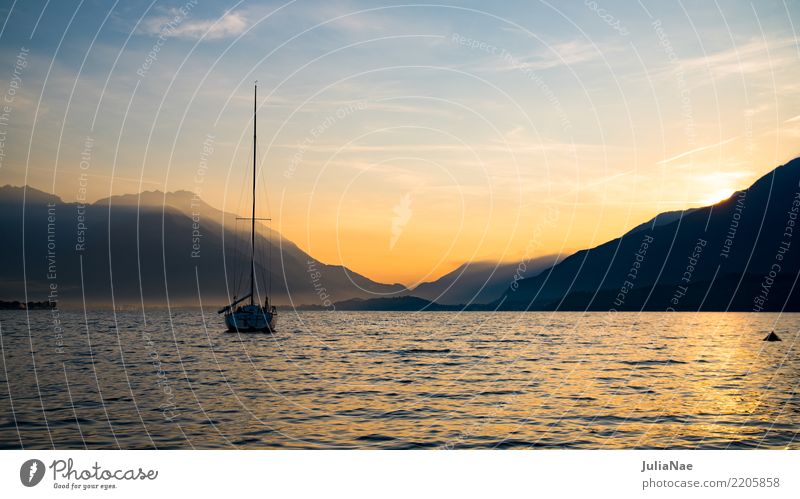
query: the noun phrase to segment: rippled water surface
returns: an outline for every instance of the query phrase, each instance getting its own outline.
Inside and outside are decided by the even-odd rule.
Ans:
[[[800,315],[753,314],[389,313],[283,312],[276,335],[224,333],[219,315],[192,310],[136,312],[59,312],[56,318],[50,311],[0,312],[3,369],[0,373],[0,446],[34,448],[710,448],[799,448],[800,408],[797,391],[800,374],[797,346]],[[782,343],[760,341],[773,328],[783,337]],[[53,324],[57,317],[63,326],[63,348]]]

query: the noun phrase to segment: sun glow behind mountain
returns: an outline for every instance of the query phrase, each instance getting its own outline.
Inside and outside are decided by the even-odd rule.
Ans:
[[[732,195],[734,189],[727,189],[723,190],[720,190],[702,200],[700,204],[704,206],[712,205],[718,203],[727,199]]]

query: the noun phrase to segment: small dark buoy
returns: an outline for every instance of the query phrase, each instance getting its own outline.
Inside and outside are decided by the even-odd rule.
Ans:
[[[780,337],[773,331],[772,331],[765,337],[763,341],[782,341]]]

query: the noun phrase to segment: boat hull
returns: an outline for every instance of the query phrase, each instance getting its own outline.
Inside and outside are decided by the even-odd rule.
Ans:
[[[267,310],[257,305],[248,305],[225,314],[225,322],[229,332],[274,332],[277,320],[277,314],[275,310]]]

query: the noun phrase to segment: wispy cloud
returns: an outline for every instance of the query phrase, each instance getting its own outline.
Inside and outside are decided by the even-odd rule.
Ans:
[[[756,40],[705,56],[682,60],[682,65],[688,69],[708,69],[713,76],[722,76],[761,73],[767,73],[771,70],[797,61],[793,51],[785,50],[794,48],[796,41],[792,38],[783,38],[765,41],[761,40]]]
[[[363,8],[357,8],[348,2],[330,1],[326,2],[318,2],[298,3],[288,13],[295,19],[301,19],[305,22],[316,24],[324,23],[324,27],[347,34],[355,35],[367,33],[386,33],[397,22],[391,16],[369,7]]]
[[[527,153],[559,153],[566,154],[585,153],[598,154],[603,152],[629,150],[628,147],[598,144],[587,144],[549,140],[542,140],[537,143],[528,143],[491,140],[486,143],[472,143],[468,146],[456,143],[442,144],[409,143],[401,144],[379,144],[375,145],[361,144],[350,144],[345,147],[338,143],[318,144],[309,145],[306,150],[321,153],[337,153],[341,152],[358,153],[403,153],[414,154],[435,152],[442,153],[467,152],[494,154],[499,153],[513,153],[517,155]],[[297,143],[274,144],[272,147],[278,148],[297,149]]]
[[[690,150],[671,157],[657,162],[657,164],[661,165],[666,164],[693,154],[703,151],[719,147],[723,145],[731,142],[737,139],[739,137],[733,137],[723,141],[699,147]]]
[[[677,62],[680,68],[692,77],[692,81],[698,84],[705,84],[731,76],[747,77],[752,81],[757,78],[771,78],[771,72],[785,68],[791,68],[797,64],[797,57],[793,50],[796,42],[793,38],[776,38],[767,40],[755,39],[726,49],[697,56],[680,58]],[[669,62],[660,64],[646,75],[650,79],[666,79],[670,80],[675,79],[676,63]]]
[[[602,59],[604,55],[619,50],[618,46],[611,44],[605,44],[602,48],[590,42],[578,39],[551,43],[531,53],[521,54],[500,47],[488,54],[492,59],[482,64],[474,65],[472,69],[481,71],[494,72],[505,72],[523,69],[538,71],[565,66],[569,67],[581,64],[595,62]]]
[[[209,39],[220,39],[238,36],[250,26],[250,21],[243,11],[228,11],[218,18],[192,20],[188,17],[184,18],[179,11],[171,11],[164,15],[155,16],[144,20],[139,30],[140,34],[195,40],[202,38]]]
[[[601,59],[603,54],[595,44],[579,40],[571,41],[553,44],[549,46],[547,51],[543,51],[522,61],[525,66],[533,69],[540,70],[561,66],[572,66],[581,63],[593,61]],[[608,43],[603,52],[608,52],[615,49]]]

